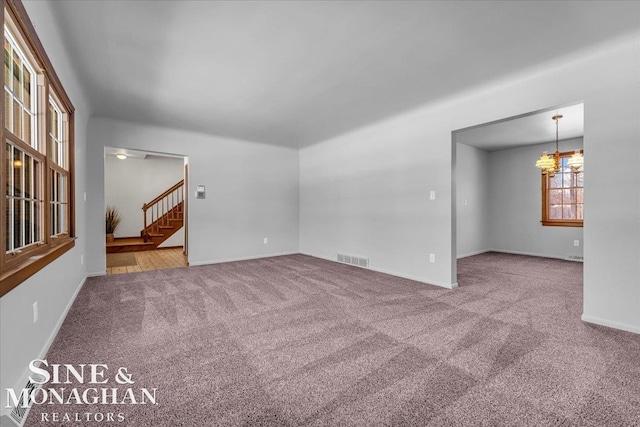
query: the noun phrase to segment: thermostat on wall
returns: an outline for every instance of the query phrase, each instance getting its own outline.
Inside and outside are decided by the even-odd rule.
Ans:
[[[203,185],[197,185],[196,187],[196,191],[195,195],[196,199],[205,199],[205,186]]]

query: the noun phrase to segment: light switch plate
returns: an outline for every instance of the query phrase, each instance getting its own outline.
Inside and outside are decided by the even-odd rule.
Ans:
[[[197,185],[196,187],[196,191],[195,195],[196,199],[205,199],[205,194],[206,194],[204,185]]]

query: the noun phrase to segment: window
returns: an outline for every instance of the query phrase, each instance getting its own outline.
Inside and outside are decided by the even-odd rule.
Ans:
[[[564,226],[583,227],[584,179],[584,172],[582,168],[577,172],[574,172],[567,162],[574,152],[570,152],[560,153],[560,169],[552,176],[546,175],[542,175],[542,225],[549,226]]]
[[[3,7],[2,22],[4,55],[2,124],[0,131],[3,148],[0,152],[0,159],[4,169],[0,177],[2,181],[0,187],[5,188],[5,197],[0,198],[0,216],[4,225],[0,230],[0,297],[74,246],[73,165],[73,107],[57,77],[38,39],[20,0],[1,0]]]

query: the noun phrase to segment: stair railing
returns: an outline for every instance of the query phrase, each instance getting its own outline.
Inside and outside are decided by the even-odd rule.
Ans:
[[[184,180],[181,180],[151,201],[142,205],[144,221],[144,228],[141,233],[145,242],[147,241],[151,232],[158,232],[160,226],[169,226],[172,219],[178,219],[179,210],[184,200]]]

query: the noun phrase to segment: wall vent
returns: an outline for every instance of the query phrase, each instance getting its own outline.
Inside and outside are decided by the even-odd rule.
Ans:
[[[580,262],[584,262],[584,260],[583,256],[577,255],[566,255],[565,258],[565,260],[572,261]]]
[[[365,268],[369,266],[369,259],[365,257],[360,257],[349,255],[342,254],[338,253],[337,256],[337,261],[340,262],[361,267],[365,267]]]
[[[38,384],[33,382],[29,379],[25,387],[27,393],[25,394],[19,393],[23,390],[15,390],[16,394],[20,394],[20,398],[17,405],[10,411],[9,418],[19,427],[23,426],[30,408],[31,410],[32,402],[31,397],[34,390],[40,386]],[[27,400],[26,405],[24,401],[25,395]],[[37,380],[45,379],[43,378],[34,378]],[[34,374],[33,377],[40,376],[35,374]]]

